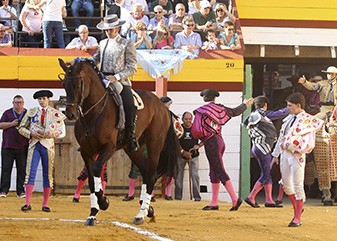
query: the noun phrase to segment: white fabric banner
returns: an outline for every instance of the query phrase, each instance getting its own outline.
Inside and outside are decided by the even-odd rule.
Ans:
[[[182,70],[182,65],[184,60],[188,57],[190,57],[191,53],[187,51],[180,49],[176,49],[164,50],[156,49],[154,50],[137,50],[137,60],[140,65],[151,77],[155,78],[164,77],[169,79],[170,75],[170,70],[174,69],[173,70],[173,74],[177,74],[178,72]]]

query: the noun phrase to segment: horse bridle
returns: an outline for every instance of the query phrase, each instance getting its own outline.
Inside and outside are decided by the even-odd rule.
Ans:
[[[92,106],[84,113],[83,114],[83,110],[82,106],[84,101],[83,94],[84,96],[84,89],[83,78],[81,74],[78,75],[81,77],[76,76],[77,79],[80,79],[81,87],[81,92],[79,104],[74,102],[68,102],[68,101],[64,104],[67,106],[73,107],[77,105],[77,110],[81,117],[83,118],[107,96],[107,89],[105,92],[103,96]],[[76,78],[72,76],[71,77],[67,75],[71,74],[71,71],[69,71],[65,76],[63,79],[63,81],[72,80]],[[59,74],[59,77],[62,81],[62,79]],[[101,113],[102,109],[98,112]],[[102,108],[103,109],[105,105],[105,103]]]

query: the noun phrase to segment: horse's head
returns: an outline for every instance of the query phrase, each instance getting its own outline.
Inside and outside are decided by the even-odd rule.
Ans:
[[[59,63],[65,73],[64,78],[59,77],[62,82],[65,89],[67,98],[66,107],[66,115],[68,119],[73,120],[78,117],[78,113],[81,109],[82,104],[86,96],[84,82],[83,78],[80,72],[80,61],[73,61],[65,63],[62,59],[59,59]]]

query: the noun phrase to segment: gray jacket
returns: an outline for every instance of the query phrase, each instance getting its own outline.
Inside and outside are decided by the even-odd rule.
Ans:
[[[136,73],[136,67],[137,62],[136,57],[136,50],[132,41],[123,38],[119,35],[117,35],[116,40],[112,43],[108,43],[108,46],[106,47],[108,39],[103,39],[105,40],[100,41],[98,50],[93,57],[96,63],[101,63],[101,69],[100,67],[101,72],[106,73],[112,73],[116,75],[118,74],[121,78],[119,81],[121,84],[131,86],[131,82],[129,78]]]

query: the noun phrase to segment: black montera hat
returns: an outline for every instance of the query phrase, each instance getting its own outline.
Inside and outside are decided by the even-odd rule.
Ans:
[[[200,96],[204,97],[204,100],[207,101],[211,101],[215,99],[215,97],[218,97],[220,95],[218,91],[213,89],[207,89],[203,90],[200,94]]]
[[[42,97],[49,97],[47,98],[53,97],[53,93],[51,91],[47,90],[42,90],[35,92],[33,96],[34,100],[35,99]]]
[[[170,97],[166,96],[164,96],[160,98],[161,102],[164,103],[164,104],[169,102],[172,101]]]

